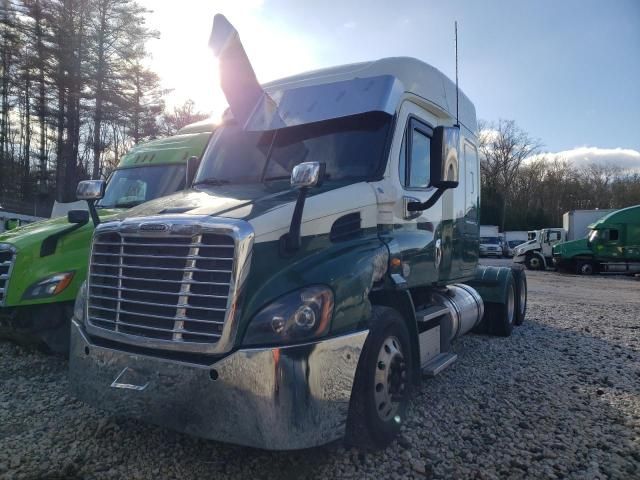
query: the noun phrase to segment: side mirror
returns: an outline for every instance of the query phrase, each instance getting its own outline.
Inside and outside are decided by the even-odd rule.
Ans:
[[[460,136],[458,127],[449,127],[439,126],[434,129],[431,145],[430,185],[439,189],[448,189],[457,187],[459,183],[459,160],[458,155]]]
[[[299,188],[308,188],[321,185],[325,175],[326,167],[326,163],[314,162],[303,162],[294,167],[291,176],[291,186]]]
[[[67,215],[69,223],[74,224],[86,224],[89,220],[90,216],[88,211],[84,210],[70,210]]]
[[[104,195],[106,182],[103,180],[86,180],[78,183],[76,194],[78,200],[97,200],[101,199]]]

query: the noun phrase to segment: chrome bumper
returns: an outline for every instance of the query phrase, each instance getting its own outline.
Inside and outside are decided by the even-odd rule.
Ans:
[[[92,344],[78,323],[74,320],[71,327],[70,382],[72,391],[80,400],[120,416],[133,417],[199,437],[266,449],[283,450],[306,448],[324,444],[344,436],[352,386],[359,358],[368,330],[307,344],[286,347],[239,350],[211,365],[206,366],[124,352]]]

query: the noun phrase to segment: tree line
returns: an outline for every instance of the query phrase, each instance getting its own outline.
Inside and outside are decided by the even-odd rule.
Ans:
[[[192,101],[169,112],[165,111],[165,98],[169,91],[162,89],[158,75],[148,67],[147,42],[159,35],[144,23],[148,11],[132,0],[0,0],[0,199],[29,200],[54,197],[59,201],[74,201],[77,181],[86,178],[101,178],[108,174],[132,145],[161,135],[172,134],[183,125],[207,117],[195,110]]]
[[[640,204],[640,173],[624,170],[614,165],[595,162],[587,165],[577,166],[566,160],[553,155],[538,154],[542,144],[523,130],[513,120],[500,120],[496,122],[480,122],[479,143],[481,158],[481,224],[500,225],[502,231],[537,229],[547,227],[562,227],[562,213],[577,209],[615,209]]]

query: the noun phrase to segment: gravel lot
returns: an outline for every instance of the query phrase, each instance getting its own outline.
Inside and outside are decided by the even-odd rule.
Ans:
[[[436,378],[425,381],[417,392],[401,438],[383,452],[363,452],[337,444],[300,452],[265,452],[196,439],[131,420],[111,418],[74,400],[67,392],[66,361],[0,342],[0,478],[181,478],[412,478],[601,478],[640,479],[640,279],[563,276],[550,272],[529,272],[529,308],[526,323],[508,339],[468,335],[456,344],[459,362]]]

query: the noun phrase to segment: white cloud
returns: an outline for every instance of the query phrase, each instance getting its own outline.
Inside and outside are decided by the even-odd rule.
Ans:
[[[529,159],[532,160],[543,156],[551,160],[566,160],[576,167],[580,167],[595,163],[606,165],[616,166],[624,170],[635,170],[640,171],[640,152],[632,149],[616,148],[582,147],[578,147],[573,149],[552,153],[544,153],[536,155]]]

